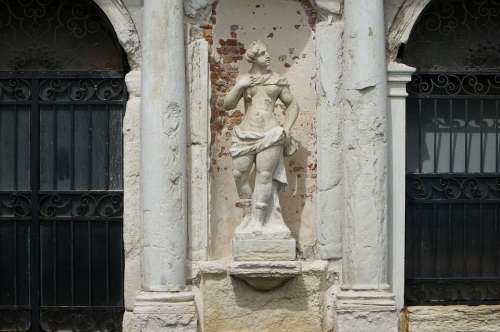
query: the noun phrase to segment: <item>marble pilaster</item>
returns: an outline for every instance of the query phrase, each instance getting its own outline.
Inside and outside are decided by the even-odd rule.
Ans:
[[[406,147],[406,99],[407,95],[406,88],[407,83],[411,80],[411,76],[415,69],[400,63],[391,62],[388,66],[388,97],[390,132],[390,146],[389,151],[390,155],[389,174],[389,218],[390,222],[389,233],[391,239],[390,256],[391,260],[389,265],[392,269],[390,276],[392,288],[395,295],[397,308],[402,309],[404,305],[404,265],[405,243],[405,207]]]
[[[318,171],[317,212],[318,210],[317,234],[321,259],[337,259],[342,257],[342,242],[341,225],[344,213],[343,152],[342,138],[344,117],[340,92],[342,81],[342,44],[344,24],[341,19],[340,1],[315,1],[322,10],[329,8],[328,14],[330,18],[316,24],[316,50],[318,58],[319,84],[317,133]]]

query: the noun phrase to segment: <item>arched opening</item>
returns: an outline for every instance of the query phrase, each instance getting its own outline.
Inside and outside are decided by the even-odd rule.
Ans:
[[[500,1],[464,0],[434,0],[425,8],[411,33],[401,58],[402,62],[418,69],[407,87],[408,95],[406,106],[406,168],[405,303],[409,305],[438,304],[483,304],[500,303],[500,114]]]
[[[111,24],[99,8],[92,0],[58,1],[0,0],[0,150],[0,262],[2,266],[0,277],[0,330],[32,331],[79,330],[120,331],[123,311],[123,150],[122,123],[127,95],[124,77],[127,70],[126,60]]]

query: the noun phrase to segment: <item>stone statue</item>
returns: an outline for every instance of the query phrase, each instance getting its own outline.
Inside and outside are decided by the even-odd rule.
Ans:
[[[260,41],[254,41],[247,50],[245,58],[251,65],[249,72],[240,76],[235,85],[224,99],[224,109],[230,110],[236,107],[242,97],[244,101],[245,113],[240,125],[234,127],[230,151],[233,160],[233,172],[240,200],[236,205],[243,209],[243,220],[237,228],[235,234],[235,240],[252,239],[264,240],[277,239],[290,239],[290,231],[284,223],[279,204],[278,191],[284,189],[287,183],[284,161],[284,157],[293,154],[297,148],[297,144],[290,136],[290,131],[298,116],[299,107],[290,91],[288,82],[270,69],[270,56],[265,45]],[[278,99],[286,106],[286,113],[284,123],[280,125],[274,113],[275,105]],[[255,183],[253,191],[250,181],[250,172],[255,165]]]

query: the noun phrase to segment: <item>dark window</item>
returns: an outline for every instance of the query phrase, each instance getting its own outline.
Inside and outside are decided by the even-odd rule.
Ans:
[[[82,0],[62,1],[20,1],[0,0],[0,146],[0,330],[35,331],[69,330],[74,331],[120,331],[123,311],[123,150],[122,123],[127,95],[124,79],[124,56],[110,24],[93,1]]]
[[[435,0],[425,9],[415,27],[404,50],[403,62],[418,68],[407,88],[409,95],[407,99],[407,140],[406,219],[405,300],[407,305],[436,304],[475,304],[500,303],[500,106],[500,0]]]
[[[76,71],[99,70],[122,70],[123,66],[122,52],[112,27],[107,19],[98,7],[89,0],[73,0],[69,1],[53,0],[34,1],[18,0],[0,0],[0,65],[0,70],[72,70]]]

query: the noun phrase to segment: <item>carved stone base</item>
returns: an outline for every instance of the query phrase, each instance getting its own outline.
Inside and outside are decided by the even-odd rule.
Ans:
[[[349,332],[353,331],[360,332],[372,332],[376,331],[393,332],[397,332],[399,324],[398,315],[396,309],[394,296],[392,293],[383,291],[341,291],[337,294],[335,306],[337,317],[337,332]]]
[[[229,274],[233,277],[240,279],[244,281],[253,288],[260,291],[268,291],[279,287],[289,280],[301,274],[301,263],[298,261],[288,261],[276,262],[278,261],[268,262],[259,261],[257,262],[233,262],[229,269]]]
[[[233,247],[233,259],[236,261],[292,261],[296,259],[296,241],[293,239],[256,240],[252,239],[241,240],[243,239],[236,239],[232,241]]]
[[[125,327],[125,331],[130,332],[195,332],[197,329],[197,319],[194,299],[194,295],[190,292],[142,292],[137,296],[132,317]]]

